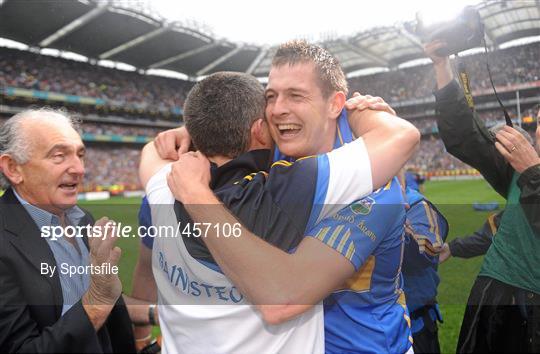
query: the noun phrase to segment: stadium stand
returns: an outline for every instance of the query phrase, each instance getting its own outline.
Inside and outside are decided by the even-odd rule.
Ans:
[[[176,118],[177,123],[181,116],[171,114],[173,108],[182,105],[186,92],[193,83],[186,81],[148,76],[133,72],[127,72],[11,49],[2,48],[0,63],[0,85],[2,89],[2,103],[10,105],[33,104],[40,105],[44,103],[54,106],[59,103],[47,98],[10,95],[5,88],[36,90],[42,92],[89,97],[103,100],[114,109],[107,110],[97,105],[77,103],[69,105],[69,109],[82,114],[94,113],[101,116],[137,117],[148,120]],[[469,174],[469,167],[446,153],[443,144],[437,137],[437,130],[430,102],[423,104],[414,103],[412,111],[408,105],[398,106],[404,102],[425,98],[429,100],[433,86],[431,65],[427,65],[350,79],[351,90],[380,96],[395,105],[399,115],[402,111],[424,135],[419,151],[407,166],[429,175],[454,175],[456,170]],[[138,137],[140,144],[148,141],[161,131],[177,124],[162,127],[108,124],[85,120],[81,130],[86,142],[101,141],[108,144],[91,144],[86,160],[88,171],[84,191],[114,188],[124,190],[140,189],[136,174],[140,145],[129,144],[119,147],[109,142],[116,140],[119,144],[133,142],[132,138]],[[531,59],[532,53],[540,51],[540,43],[534,43],[529,45],[505,50],[490,54],[492,70],[497,73],[493,80],[500,86],[506,80],[513,84],[538,84],[539,63]],[[470,72],[473,91],[489,90],[483,55],[473,55],[464,58]],[[503,116],[500,109],[480,111],[480,115],[489,126],[501,122]],[[517,116],[516,108],[509,108],[510,116],[515,120]],[[507,65],[513,68],[509,74],[501,69]],[[524,109],[523,116],[532,115],[532,111]],[[108,166],[98,170],[96,166]],[[121,111],[130,113],[125,116]]]
[[[114,186],[113,191],[135,190],[140,188],[137,172],[140,158],[140,149],[136,148],[125,147],[92,146],[88,148],[85,159],[86,175],[84,187],[84,191],[99,190]]]
[[[131,136],[140,136],[152,138],[164,129],[160,129],[149,127],[121,126],[112,124],[99,124],[87,122],[83,124],[83,133],[95,134],[100,135],[108,135]]]
[[[97,102],[94,111],[104,114],[139,115],[143,114],[149,118],[157,117],[174,120],[178,120],[181,116],[181,109],[187,93],[192,84],[186,81],[174,80],[153,76],[143,76],[135,72],[129,72],[53,57],[12,49],[0,48],[0,86],[33,90],[92,98]]]
[[[351,91],[370,92],[370,94],[383,97],[390,102],[409,100],[430,97],[434,88],[432,65],[425,65],[355,78],[349,80]],[[518,84],[539,82],[540,78],[540,63],[537,58],[540,50],[540,42],[527,45],[491,52],[487,55],[495,86],[501,88]],[[472,55],[461,58],[467,69],[470,78],[472,91],[478,93],[492,90],[490,83],[484,57],[480,55]]]

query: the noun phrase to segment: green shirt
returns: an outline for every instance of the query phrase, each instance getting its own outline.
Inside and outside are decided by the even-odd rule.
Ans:
[[[461,89],[455,80],[445,87],[435,92],[436,99],[437,121],[440,135],[448,152],[478,170],[486,180],[499,194],[508,200],[500,225],[486,256],[480,274],[499,280],[507,284],[540,294],[540,164],[530,167],[519,175],[497,150],[489,133],[482,121],[468,106]]]
[[[516,182],[519,176],[516,172],[512,179],[506,206],[498,229],[494,237],[493,242],[486,255],[480,272],[481,276],[488,276],[513,286],[540,294],[540,241],[534,234],[519,202],[521,192]]]

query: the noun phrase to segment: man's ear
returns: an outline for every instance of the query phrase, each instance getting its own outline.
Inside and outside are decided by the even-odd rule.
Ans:
[[[346,97],[345,93],[341,91],[336,91],[330,98],[331,102],[330,103],[330,110],[329,114],[332,119],[337,119],[340,115],[341,112],[345,105],[346,101]]]
[[[251,149],[268,149],[271,145],[271,139],[267,123],[263,118],[257,120],[252,124],[251,129],[251,141],[250,145]]]
[[[11,183],[17,185],[23,181],[23,176],[20,170],[20,166],[11,156],[7,154],[2,154],[4,155],[0,155],[0,169],[4,175],[8,178]]]

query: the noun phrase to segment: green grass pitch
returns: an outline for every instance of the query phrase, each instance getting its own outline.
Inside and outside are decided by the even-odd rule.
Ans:
[[[450,226],[448,240],[471,233],[482,225],[489,213],[474,211],[471,205],[475,202],[487,202],[498,201],[502,209],[505,200],[495,193],[484,180],[472,180],[468,181],[450,181],[428,182],[425,188],[425,194],[439,209],[448,219]],[[443,353],[454,352],[465,306],[470,289],[482,263],[482,257],[470,260],[456,259],[452,258],[440,266],[439,271],[441,278],[438,298],[445,322],[440,325],[439,336]],[[137,225],[137,215],[140,198],[114,198],[105,202],[83,202],[82,205],[96,217],[106,216],[125,225],[130,225],[135,229]],[[118,245],[122,248],[122,258],[120,264],[120,273],[124,289],[128,295],[131,291],[131,282],[134,268],[138,253],[139,241],[135,238],[119,239]]]

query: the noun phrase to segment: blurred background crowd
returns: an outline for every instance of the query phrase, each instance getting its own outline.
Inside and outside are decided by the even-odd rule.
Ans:
[[[153,138],[161,131],[181,124],[181,110],[187,93],[194,82],[148,75],[138,72],[130,72],[19,50],[0,48],[0,99],[13,105],[43,105],[42,101],[5,94],[4,90],[10,88],[32,90],[98,99],[97,104],[86,104],[74,103],[67,108],[83,118],[82,131],[85,135],[88,151],[86,159],[87,175],[84,190],[97,190],[114,186],[128,190],[140,188],[136,174],[141,144]],[[351,92],[358,92],[382,97],[395,108],[399,115],[409,119],[421,132],[423,137],[418,151],[406,166],[427,176],[444,173],[449,174],[456,170],[470,172],[469,167],[448,154],[439,138],[433,109],[418,110],[411,100],[432,99],[432,93],[435,86],[432,65],[422,65],[348,79]],[[494,83],[498,90],[504,91],[504,87],[540,81],[540,61],[536,60],[540,47],[539,42],[531,44],[492,52],[488,56]],[[477,54],[460,58],[469,72],[472,92],[480,95],[491,88],[486,67],[485,56]],[[502,121],[504,116],[498,106],[487,109],[479,110],[480,117],[490,126]],[[123,120],[121,125],[116,122],[107,123],[97,120],[92,121],[87,117],[110,117]],[[516,107],[508,107],[509,115],[515,120],[518,114]],[[161,126],[151,125],[152,120],[169,123]],[[111,141],[105,139],[96,139],[96,136],[117,137]],[[143,139],[136,144],[132,141],[133,136]],[[524,109],[522,117],[533,111]],[[46,105],[56,106],[53,100]]]

